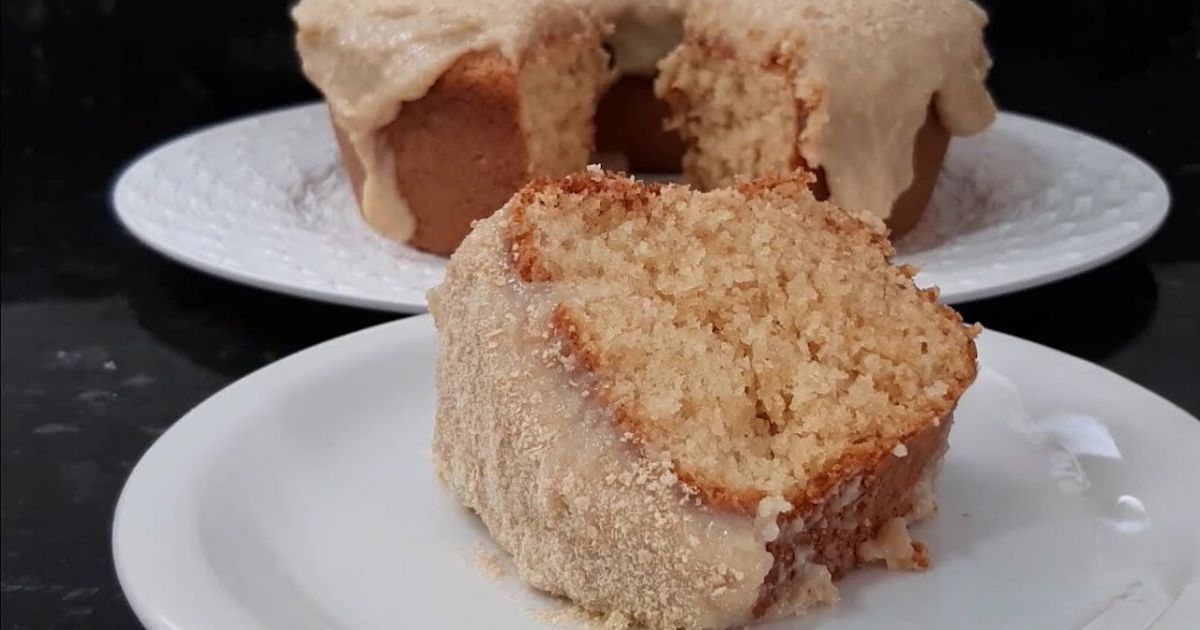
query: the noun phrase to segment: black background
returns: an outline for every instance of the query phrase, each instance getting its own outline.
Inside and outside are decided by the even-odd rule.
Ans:
[[[113,175],[124,162],[172,135],[228,117],[316,98],[298,73],[284,0],[181,2],[154,0],[4,0],[3,7],[2,149],[2,536],[3,628],[137,627],[112,574],[109,541],[112,510],[121,484],[142,451],[182,413],[233,380],[279,357],[319,341],[390,319],[389,315],[312,303],[263,293],[206,277],[157,257],[130,239],[113,221],[107,197]],[[988,38],[997,62],[990,81],[999,105],[1100,135],[1146,158],[1168,179],[1174,200],[1171,217],[1159,235],[1134,254],[1095,271],[1057,284],[962,307],[967,318],[1094,360],[1150,388],[1195,414],[1200,410],[1200,51],[1197,46],[1200,16],[1194,3],[1162,0],[992,1]]]

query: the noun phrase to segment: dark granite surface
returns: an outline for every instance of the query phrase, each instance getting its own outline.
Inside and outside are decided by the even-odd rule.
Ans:
[[[165,261],[131,240],[114,222],[106,199],[114,172],[131,157],[169,136],[235,115],[314,98],[295,71],[284,1],[173,3],[150,0],[14,0],[3,3],[2,156],[2,525],[2,624],[4,628],[136,628],[113,574],[109,542],[111,514],[121,484],[140,454],[181,414],[234,379],[305,346],[390,319],[388,315],[285,298],[222,282]],[[1197,45],[1200,22],[1194,2],[1067,0],[1052,3],[993,0],[990,39],[998,62],[991,83],[1001,106],[1080,128],[1125,146],[1154,164],[1167,179],[1175,199],[1168,225],[1150,243],[1120,261],[1058,284],[962,307],[967,317],[1095,361],[1167,397],[1194,414],[1200,413],[1200,56]]]

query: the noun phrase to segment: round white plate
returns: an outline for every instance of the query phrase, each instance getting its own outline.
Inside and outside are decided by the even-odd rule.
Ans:
[[[138,617],[152,630],[250,629],[535,628],[565,605],[525,588],[480,525],[436,480],[428,454],[434,409],[434,333],[428,316],[382,325],[317,346],[254,373],[198,406],[161,437],[135,468],[120,498],[114,526],[114,552],[119,579]],[[1200,601],[1200,485],[1195,458],[1200,451],[1200,421],[1146,390],[1092,364],[1001,333],[987,332],[979,339],[981,375],[961,401],[939,487],[940,514],[913,529],[930,546],[935,564],[923,574],[862,569],[841,582],[841,602],[807,618],[762,627],[911,628],[1035,628],[1142,629],[1161,614],[1189,619]]]
[[[183,137],[151,151],[129,167],[114,184],[113,201],[118,217],[136,237],[165,256],[223,278],[289,294],[333,302],[403,312],[425,311],[425,291],[440,282],[446,261],[380,237],[363,223],[337,158],[331,128],[323,105],[309,105],[236,120]],[[1141,160],[1101,140],[1040,121],[1004,113],[990,130],[974,138],[954,139],[929,212],[922,224],[898,243],[899,260],[920,266],[919,284],[941,286],[943,300],[954,303],[1002,294],[1063,278],[1114,259],[1149,238],[1165,218],[1170,199],[1163,180]]]

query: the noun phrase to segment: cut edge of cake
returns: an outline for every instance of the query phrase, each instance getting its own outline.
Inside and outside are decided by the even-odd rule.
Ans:
[[[802,212],[820,212],[829,231],[855,234],[866,247],[874,249],[880,261],[878,271],[890,274],[897,290],[891,294],[897,297],[913,286],[914,266],[891,266],[888,262],[894,251],[879,220],[869,215],[847,212],[814,199],[808,189],[814,177],[805,171],[741,181],[731,190],[698,193],[684,186],[640,182],[621,174],[613,175],[596,170],[555,180],[538,179],[523,188],[508,205],[510,216],[508,232],[516,271],[525,283],[578,282],[578,278],[563,277],[564,271],[540,248],[538,229],[529,211],[547,196],[567,196],[566,213],[586,216],[595,215],[595,208],[580,209],[571,197],[578,195],[601,201],[600,213],[621,222],[628,214],[642,214],[653,222],[654,204],[667,196],[676,204],[722,196],[726,208],[736,203],[779,193],[796,201]],[[690,481],[709,504],[752,514],[762,499],[773,495],[798,504],[826,495],[840,480],[869,469],[901,445],[952,412],[958,399],[975,377],[976,350],[972,339],[978,328],[965,327],[957,311],[938,303],[937,288],[914,289],[929,314],[944,321],[950,332],[959,332],[963,355],[960,370],[936,396],[929,396],[929,406],[903,419],[909,424],[902,433],[861,441],[841,450],[841,455],[800,486],[766,491],[705,483],[704,475],[690,473],[683,465],[679,475]],[[550,323],[577,371],[594,378],[606,359],[593,340],[601,335],[594,331],[589,333],[577,300],[569,298],[554,308]],[[617,423],[639,441],[648,442],[643,420],[633,406],[610,400],[617,412]],[[811,354],[809,361],[819,363],[822,358]],[[791,410],[793,419],[801,412]],[[943,382],[932,383],[934,390]]]

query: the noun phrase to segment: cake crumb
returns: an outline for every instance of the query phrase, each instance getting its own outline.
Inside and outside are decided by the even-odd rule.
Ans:
[[[884,561],[889,569],[921,570],[929,565],[929,557],[923,545],[913,540],[907,529],[907,520],[903,517],[895,517],[884,523],[874,538],[860,543],[857,549],[857,555],[860,561],[865,562]]]
[[[894,456],[898,458],[902,458],[908,456],[908,450],[905,444],[899,442],[891,451]]]
[[[497,580],[504,576],[505,572],[505,559],[503,553],[494,549],[480,547],[475,549],[472,555],[473,563],[486,575],[493,580]]]

